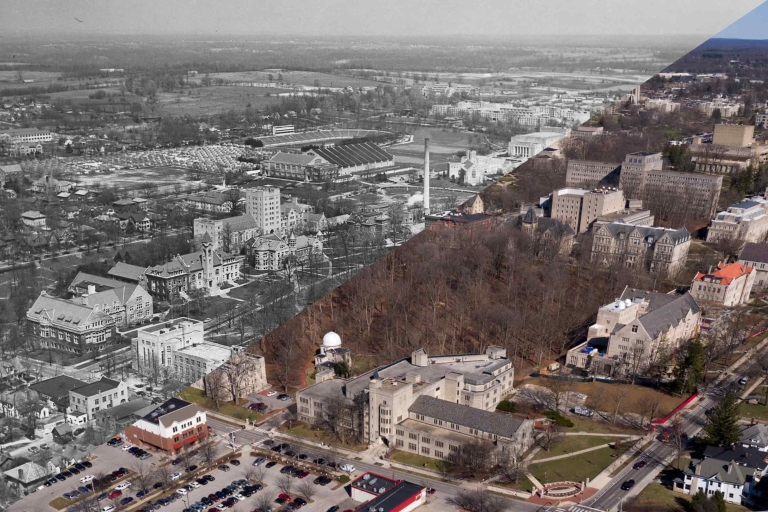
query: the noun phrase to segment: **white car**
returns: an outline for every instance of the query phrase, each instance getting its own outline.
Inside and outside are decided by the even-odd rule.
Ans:
[[[189,484],[190,486],[194,488],[198,488],[202,486],[197,482],[195,481],[191,481]]]
[[[234,497],[236,499],[239,501],[244,501],[246,498],[241,494],[235,494]]]
[[[272,390],[267,393],[266,396],[271,397],[277,394],[277,391]]]
[[[341,466],[340,469],[345,472],[352,473],[355,471],[355,467],[353,465],[349,464],[345,464]]]
[[[187,491],[185,489],[181,488],[177,490],[176,493],[180,495],[186,495],[187,493]]]
[[[122,451],[127,451],[131,449],[133,445],[125,444],[122,446]]]
[[[107,505],[101,509],[101,512],[113,512],[115,509],[115,507],[111,505]]]
[[[80,478],[80,482],[85,484],[86,483],[90,482],[94,479],[93,475],[86,475]]]
[[[115,487],[115,490],[121,491],[131,487],[132,484],[129,482],[122,482]]]
[[[182,475],[182,473],[178,472],[171,474],[169,478],[172,480],[176,480],[180,478]]]

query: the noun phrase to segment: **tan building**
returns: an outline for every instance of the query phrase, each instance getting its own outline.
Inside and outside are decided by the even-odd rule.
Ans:
[[[716,272],[697,273],[691,285],[691,294],[700,302],[711,302],[727,307],[736,306],[748,302],[756,274],[753,268],[737,262],[729,264],[719,263]]]
[[[118,327],[127,327],[150,319],[153,315],[153,300],[150,294],[141,286],[95,275],[80,272],[71,283],[68,290],[75,295],[71,300],[88,307],[98,307],[100,311],[111,316]]]
[[[594,233],[591,258],[593,262],[609,265],[620,263],[631,268],[644,268],[652,271],[674,275],[683,268],[687,260],[691,237],[689,232],[685,228],[671,229],[614,222],[610,224],[603,224],[596,226]]]
[[[194,219],[193,226],[193,232],[196,240],[201,241],[204,234],[208,234],[213,245],[213,250],[222,250],[233,253],[238,253],[244,245],[246,241],[260,233],[258,225],[253,215],[247,213],[243,215],[222,219],[198,218]]]
[[[242,351],[236,353],[218,368],[214,369],[199,382],[194,383],[196,388],[202,386],[207,396],[213,396],[217,393],[220,400],[234,402],[236,394],[238,399],[254,395],[272,386],[267,381],[265,358],[262,356]]]
[[[297,419],[310,424],[320,423],[334,401],[341,399],[352,408],[360,403],[361,417],[350,416],[345,424],[349,429],[357,428],[371,444],[380,438],[393,442],[397,438],[403,439],[406,428],[418,430],[422,428],[439,429],[441,436],[447,439],[454,433],[462,432],[482,438],[489,438],[487,431],[468,432],[468,428],[478,428],[468,424],[470,417],[483,418],[493,416],[496,405],[513,390],[514,369],[503,348],[491,345],[485,353],[438,356],[428,356],[423,349],[415,350],[410,357],[350,379],[332,379],[317,383],[297,392]],[[444,406],[443,414],[431,416],[427,424],[427,412],[419,410],[419,397],[429,397]],[[504,442],[518,442],[529,446],[533,440],[528,431],[529,426],[518,426],[521,438]],[[446,442],[443,456],[448,459],[449,448]],[[416,428],[418,422],[425,426]],[[407,442],[403,449],[409,449]],[[415,413],[424,417],[414,417]]]
[[[553,191],[551,202],[551,218],[569,225],[577,233],[587,232],[594,221],[601,216],[620,211],[625,208],[625,199],[622,191],[615,189],[598,189],[592,190],[569,188]]]
[[[207,341],[199,341],[191,345],[181,346],[171,352],[170,356],[172,363],[173,374],[182,382],[191,383],[193,387],[201,388],[199,381],[208,374],[227,362],[234,353],[230,347]]]
[[[712,218],[716,211],[722,185],[722,176],[714,176],[696,173],[686,173],[671,171],[666,171],[662,169],[663,162],[661,153],[638,152],[627,154],[621,170],[620,181],[620,186],[628,199],[641,199],[651,211],[656,201],[666,198],[671,198],[691,211],[703,217]]]
[[[719,212],[712,222],[707,234],[707,242],[713,242],[731,239],[747,242],[764,242],[768,233],[768,200],[761,197],[753,197],[731,206],[725,212]]]
[[[599,375],[624,375],[635,372],[640,374],[659,357],[668,357],[684,342],[696,335],[701,314],[698,305],[690,293],[678,294],[674,292],[667,294],[634,289],[627,287],[616,301],[601,307],[598,311],[596,322],[589,329],[586,342],[571,349],[566,356],[566,364]]]
[[[132,347],[133,367],[139,374],[144,375],[171,373],[173,369],[173,354],[185,348],[203,344],[204,325],[202,321],[182,317],[142,328],[137,331],[137,336],[131,339]]]
[[[717,124],[714,127],[714,133],[712,143],[714,145],[731,146],[746,147],[751,146],[754,142],[754,125],[739,125]]]
[[[594,188],[603,185],[617,186],[619,182],[619,172],[621,168],[621,164],[610,162],[569,160],[567,164],[566,177],[566,187],[581,188]]]
[[[245,190],[245,205],[246,213],[252,215],[262,235],[280,232],[281,224],[280,193],[280,189],[272,186],[263,186],[259,187],[251,188]]]

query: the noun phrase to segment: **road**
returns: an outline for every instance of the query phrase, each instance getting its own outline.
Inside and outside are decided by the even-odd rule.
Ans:
[[[327,459],[331,456],[335,457],[338,464],[350,463],[356,467],[355,476],[370,471],[386,477],[401,480],[408,480],[426,487],[431,487],[442,493],[453,496],[464,487],[459,484],[432,479],[426,476],[418,475],[396,469],[368,463],[345,456],[334,454],[329,450],[319,447],[310,447],[311,442],[307,441],[305,445],[299,445],[291,440],[282,440],[289,443],[299,453],[304,453],[311,459],[322,457]],[[234,431],[237,444],[257,444],[271,438],[265,431],[259,431],[238,429],[208,416],[208,425],[212,427],[214,432],[225,437]],[[540,506],[530,503],[508,499],[508,509],[523,512],[531,512],[537,510]]]
[[[590,499],[585,500],[584,504],[597,509],[608,510],[616,510],[620,503],[640,493],[644,487],[653,481],[666,466],[668,462],[675,454],[675,448],[670,444],[663,443],[655,440],[648,448],[629,464],[601,490]],[[725,395],[727,390],[739,388],[737,382],[743,375],[750,375],[749,363],[745,368],[740,368],[737,373],[723,380],[720,384],[712,385],[703,393],[693,409],[683,413],[683,431],[691,438],[700,432],[706,423],[706,411]],[[622,483],[633,478],[637,483],[631,491],[620,490]],[[644,468],[637,470],[633,469],[634,463],[641,460],[646,460],[647,464]]]

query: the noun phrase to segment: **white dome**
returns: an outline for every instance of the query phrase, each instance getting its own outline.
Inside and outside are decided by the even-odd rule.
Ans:
[[[631,306],[632,304],[631,298],[630,300],[629,298],[625,300],[625,303],[627,307]]]
[[[323,340],[322,347],[325,349],[336,348],[341,346],[341,339],[339,335],[332,331],[327,333],[323,336]]]

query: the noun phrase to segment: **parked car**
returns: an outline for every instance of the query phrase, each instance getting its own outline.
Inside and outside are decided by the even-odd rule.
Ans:
[[[132,497],[126,497],[121,500],[120,503],[123,506],[127,505],[132,502],[133,502],[134,498]]]
[[[113,512],[115,509],[115,507],[111,505],[107,505],[101,509],[101,512]]]
[[[176,472],[172,474],[169,476],[170,480],[175,480],[179,479],[182,475],[182,473]]]
[[[267,393],[266,396],[271,397],[277,395],[277,391],[272,390]]]
[[[351,473],[355,471],[355,469],[354,465],[348,464],[344,464],[339,468],[340,470],[349,473]]]
[[[218,468],[220,470],[226,472],[230,471],[230,467],[228,465],[222,464],[223,465],[219,465]]]
[[[240,465],[240,461],[237,459],[233,459],[229,461],[230,464],[235,466],[239,466]]]
[[[119,491],[127,489],[133,485],[129,482],[122,482],[116,486],[115,489]]]
[[[122,494],[122,492],[120,490],[116,490],[111,493],[108,496],[109,499],[114,499],[121,496]]]
[[[278,462],[273,461],[269,461],[264,467],[268,469],[273,467],[278,464],[276,463]]]
[[[258,466],[266,461],[266,458],[263,456],[259,456],[253,461],[252,465],[254,466]]]
[[[95,478],[91,475],[86,475],[82,477],[81,476],[80,481],[82,483],[86,483],[90,482]]]

